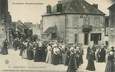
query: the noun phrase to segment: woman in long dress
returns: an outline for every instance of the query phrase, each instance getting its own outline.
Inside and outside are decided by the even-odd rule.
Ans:
[[[33,45],[32,42],[29,42],[28,45],[27,54],[27,58],[30,60],[32,60],[34,55],[33,49]]]
[[[25,47],[24,42],[21,42],[20,45],[20,54],[18,55],[22,56],[23,52],[26,48],[26,45]]]
[[[63,43],[61,46],[61,51],[62,57],[61,61],[62,59],[61,63],[62,61],[62,64],[65,64],[66,58],[66,52],[65,45]]]
[[[24,48],[24,49],[22,53],[22,58],[27,59],[27,48],[28,42],[27,41],[23,42]]]
[[[43,43],[42,46],[42,61],[45,62],[46,58],[46,53],[47,55],[46,51],[47,49],[46,44]]]
[[[40,43],[38,43],[38,45],[35,50],[34,62],[41,62],[42,60],[42,44]]]
[[[52,60],[52,64],[56,65],[60,64],[60,50],[57,46],[53,48],[53,55]]]
[[[6,39],[3,43],[3,47],[1,51],[1,52],[3,55],[7,55],[8,53],[8,43]]]
[[[68,65],[69,63],[70,56],[70,52],[69,48],[66,48],[65,51],[65,64],[63,65]]]
[[[80,46],[79,48],[79,52],[78,50],[79,54],[79,63],[80,65],[83,64],[83,50]]]
[[[50,43],[47,48],[47,51],[46,62],[47,63],[51,64],[52,62],[52,48]]]
[[[74,52],[75,50],[76,58],[77,68],[79,68],[80,64],[80,51],[79,47],[75,47]]]
[[[87,52],[88,50],[87,54],[88,64],[86,68],[86,70],[93,71],[95,71],[94,58],[94,54],[92,49],[88,47],[88,48]]]
[[[114,59],[114,53],[111,51],[108,56],[108,60],[106,65],[105,72],[115,72]]]
[[[99,53],[99,57],[100,56],[99,62],[105,62],[105,60],[106,52],[104,48],[103,47]]]
[[[82,47],[82,44],[80,44],[79,48],[80,46],[80,64],[83,64],[83,57],[84,51]]]
[[[19,45],[19,38],[18,37],[14,39],[13,46],[15,50],[17,50]]]
[[[76,58],[76,54],[75,53],[74,48],[70,48],[70,57],[68,67],[67,72],[76,72],[77,68]]]

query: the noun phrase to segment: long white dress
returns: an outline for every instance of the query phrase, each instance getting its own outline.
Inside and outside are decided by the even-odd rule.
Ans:
[[[48,45],[47,50],[46,63],[47,63],[51,64],[52,62],[52,48],[53,47],[49,46]]]

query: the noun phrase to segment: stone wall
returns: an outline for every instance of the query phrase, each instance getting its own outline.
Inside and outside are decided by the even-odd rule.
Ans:
[[[102,41],[105,41],[103,40],[104,38],[104,25],[105,19],[104,21],[104,16],[96,15],[88,15],[72,14],[68,14],[64,15],[57,15],[47,16],[43,16],[43,32],[44,32],[50,27],[52,27],[56,25],[57,27],[57,31],[58,29],[57,34],[58,32],[58,37],[63,38],[61,39],[65,40],[66,43],[75,43],[75,38],[77,41],[77,43],[81,43],[84,44],[84,32],[82,31],[83,29],[83,25],[88,25],[92,26],[92,29],[89,33],[89,43],[90,41],[90,37],[91,33],[101,33],[102,35],[101,34],[102,38]]]
[[[56,26],[57,28],[57,34],[60,39],[64,39],[65,35],[64,37],[65,33],[65,16],[63,15],[57,15],[59,16],[53,15],[55,16],[44,16],[43,19],[43,32],[45,32],[49,27],[53,27]]]
[[[83,25],[91,25],[92,27],[92,31],[88,34],[95,33],[101,33],[102,35],[103,40],[102,38],[103,41],[104,37],[104,23],[105,19],[104,21],[104,16],[92,15],[67,15],[66,30],[66,42],[73,43],[75,42],[75,34],[77,34],[77,39],[78,43],[84,43],[84,34],[82,30],[83,29]],[[90,34],[89,36],[89,43],[90,41]]]

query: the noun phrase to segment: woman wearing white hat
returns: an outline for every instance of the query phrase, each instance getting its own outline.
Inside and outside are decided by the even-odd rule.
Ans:
[[[47,47],[47,51],[46,62],[47,63],[51,64],[52,62],[52,47],[50,43]]]
[[[53,47],[53,53],[52,60],[52,64],[57,65],[60,63],[60,52],[61,52],[59,48],[58,48],[56,43]]]
[[[76,72],[77,68],[76,55],[76,54],[74,50],[75,50],[73,46],[70,48],[70,54],[68,67],[67,72]]]

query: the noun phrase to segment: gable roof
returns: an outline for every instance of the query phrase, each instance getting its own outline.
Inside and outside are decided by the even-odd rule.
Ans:
[[[91,5],[85,1],[84,0],[80,1],[82,0],[72,0],[68,2],[65,2],[63,3],[64,13],[80,13],[93,14],[103,14],[101,15],[105,14],[102,12],[97,8]]]
[[[78,14],[88,14],[101,15],[106,15],[104,13],[97,8],[90,4],[84,0],[62,0],[62,10],[61,14],[63,14],[63,13],[66,14],[68,13],[75,14],[73,13]],[[54,14],[60,14],[59,12],[56,12],[56,7],[54,11],[54,12],[51,13]],[[55,7],[57,6],[53,6]]]
[[[107,9],[112,10],[110,9],[115,9],[115,3],[113,4]]]

